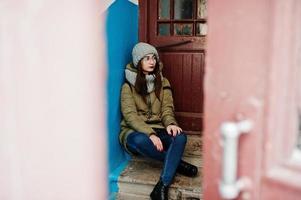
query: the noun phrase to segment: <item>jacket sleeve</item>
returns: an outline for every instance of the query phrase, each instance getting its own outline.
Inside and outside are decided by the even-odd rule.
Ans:
[[[169,82],[165,77],[163,80],[163,91],[162,110],[162,122],[166,128],[169,125],[173,124],[174,125],[178,125],[178,124],[175,118],[174,107],[174,106],[171,87]]]
[[[150,135],[155,132],[150,126],[143,121],[143,120],[138,114],[136,106],[132,93],[130,86],[128,84],[124,84],[122,88],[121,95],[121,109],[124,119],[129,127],[135,130],[136,131],[144,133],[148,135]]]

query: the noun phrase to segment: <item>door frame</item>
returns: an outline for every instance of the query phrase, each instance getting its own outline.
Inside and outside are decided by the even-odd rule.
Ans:
[[[148,0],[139,0],[139,16],[139,30],[138,28],[139,34],[139,41],[143,42],[147,42],[148,41],[147,26],[144,25],[147,24],[148,24],[147,17],[148,4]]]

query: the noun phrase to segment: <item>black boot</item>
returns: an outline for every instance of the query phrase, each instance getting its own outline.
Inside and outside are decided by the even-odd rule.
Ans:
[[[150,195],[151,199],[152,200],[168,200],[168,192],[169,186],[165,186],[161,180],[161,178],[158,183],[155,186],[153,190]]]
[[[194,177],[196,176],[198,172],[198,168],[195,166],[186,162],[181,160],[177,168],[177,172],[183,175],[190,177]]]

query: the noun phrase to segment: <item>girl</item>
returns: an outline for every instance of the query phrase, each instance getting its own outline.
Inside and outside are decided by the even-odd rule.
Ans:
[[[120,142],[129,153],[133,154],[137,154],[164,162],[160,178],[150,195],[153,200],[168,200],[168,189],[174,177],[176,172],[180,173],[187,176],[193,177],[197,175],[198,169],[194,166],[181,160],[187,139],[181,128],[177,124],[174,113],[174,108],[172,94],[170,84],[168,80],[162,76],[161,71],[163,67],[159,60],[159,56],[157,50],[152,45],[142,42],[135,45],[132,51],[133,62],[127,65],[125,70],[126,82],[122,87],[121,96],[121,110],[123,115],[123,119],[121,125]]]

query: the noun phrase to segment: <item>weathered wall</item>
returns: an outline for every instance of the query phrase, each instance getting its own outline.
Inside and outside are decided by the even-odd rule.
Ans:
[[[107,114],[108,118],[107,124],[108,128],[109,160],[110,186],[110,191],[117,191],[117,187],[116,182],[123,165],[125,165],[124,161],[126,161],[126,156],[119,143],[118,138],[120,127],[121,114],[120,111],[120,90],[124,80],[124,70],[127,63],[131,61],[131,53],[132,47],[138,42],[138,6],[126,0],[117,0],[107,10],[106,32],[107,38],[107,50],[108,68],[107,91],[107,100],[108,104],[107,106],[108,110]]]

